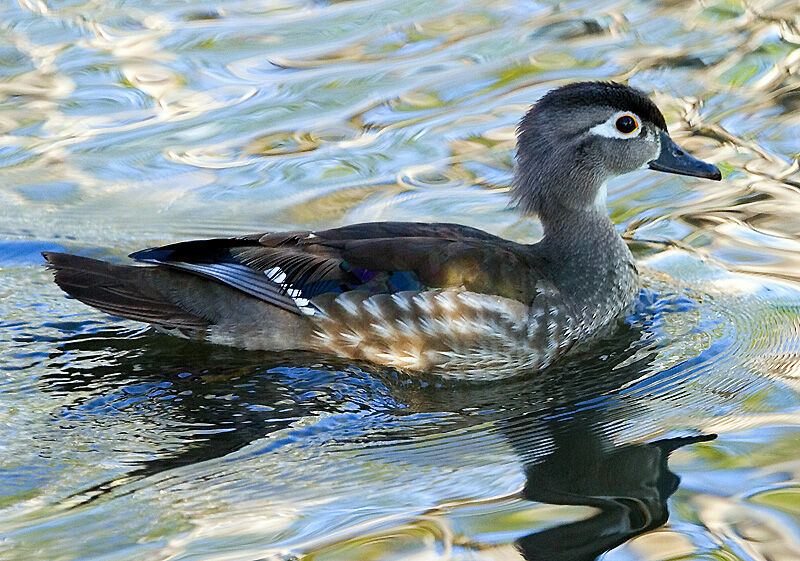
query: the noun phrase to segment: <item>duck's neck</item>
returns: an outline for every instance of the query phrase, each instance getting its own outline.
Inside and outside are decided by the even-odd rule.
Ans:
[[[574,253],[583,249],[587,250],[590,255],[601,253],[608,249],[625,246],[609,217],[605,205],[601,207],[592,207],[583,209],[553,208],[544,209],[538,214],[543,227],[544,235],[542,242],[544,246],[569,253]]]
[[[621,309],[631,303],[638,286],[638,277],[632,255],[608,216],[605,204],[598,204],[587,208],[579,209],[549,206],[540,209],[540,216],[544,229],[544,237],[538,245],[540,255],[547,260],[551,279],[565,298],[580,308],[603,313]]]

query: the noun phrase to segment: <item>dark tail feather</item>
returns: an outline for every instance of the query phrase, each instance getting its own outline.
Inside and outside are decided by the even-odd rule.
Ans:
[[[194,332],[204,330],[208,327],[209,322],[169,302],[148,280],[148,275],[158,274],[156,267],[138,267],[114,264],[94,259],[61,253],[42,252],[48,263],[48,268],[54,271],[55,281],[61,289],[74,298],[99,309],[111,315],[158,325],[170,329],[188,330]]]

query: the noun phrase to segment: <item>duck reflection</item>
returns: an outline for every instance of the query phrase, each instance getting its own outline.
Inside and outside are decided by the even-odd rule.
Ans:
[[[654,357],[639,347],[636,331],[631,331],[626,336],[606,341],[607,354],[601,357],[586,356],[551,369],[527,380],[516,380],[489,389],[478,386],[460,390],[441,388],[406,396],[407,402],[415,401],[419,410],[443,410],[447,402],[462,404],[462,410],[494,411],[489,417],[523,463],[525,478],[524,487],[516,498],[543,504],[592,507],[595,511],[587,518],[556,525],[517,538],[514,545],[521,557],[530,561],[590,561],[632,538],[666,524],[669,516],[667,500],[678,490],[680,478],[668,468],[670,453],[682,447],[715,439],[716,435],[701,434],[656,440],[651,442],[630,442],[619,436],[620,427],[635,417],[642,421],[652,420],[639,410],[647,398],[625,395],[624,385],[643,377]]]
[[[132,386],[159,385],[168,379],[173,399],[162,401],[162,410],[156,413],[205,430],[193,430],[179,446],[159,451],[120,478],[79,492],[72,504],[85,505],[109,494],[125,493],[125,484],[182,466],[225,456],[273,433],[290,427],[299,419],[356,410],[393,415],[400,432],[370,431],[347,437],[367,444],[386,439],[412,441],[426,435],[488,424],[509,443],[524,468],[525,485],[515,499],[555,505],[578,505],[596,508],[588,518],[567,521],[517,538],[514,547],[525,560],[590,560],[633,537],[664,524],[668,517],[667,500],[678,488],[679,478],[668,468],[669,453],[683,446],[713,439],[713,434],[664,439],[647,443],[618,441],[617,427],[639,409],[637,401],[624,395],[623,386],[645,374],[652,358],[637,345],[640,336],[632,330],[627,335],[605,342],[606,355],[581,357],[547,371],[494,384],[447,384],[435,379],[417,380],[390,372],[363,371],[348,365],[297,366],[310,357],[258,355],[190,344],[178,349],[172,339],[151,335],[127,338],[83,336],[63,343],[59,352],[51,357],[51,375],[46,379],[48,390],[74,396],[73,409],[85,407],[87,388],[91,394],[116,392]],[[434,422],[402,428],[403,418],[408,414],[452,412],[445,425]],[[252,366],[258,359],[269,361],[269,368]],[[115,360],[94,361],[98,354]]]
[[[521,495],[527,500],[556,505],[582,505],[596,507],[597,513],[589,518],[551,528],[519,538],[515,544],[526,560],[575,561],[594,560],[601,554],[640,534],[663,525],[668,520],[667,499],[677,490],[680,478],[669,470],[668,459],[671,452],[683,446],[714,439],[713,434],[657,440],[653,443],[616,446],[587,418],[565,423],[553,434],[555,448],[542,462],[525,465],[526,482]]]

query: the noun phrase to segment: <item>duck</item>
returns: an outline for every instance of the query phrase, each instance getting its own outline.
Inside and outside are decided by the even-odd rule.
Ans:
[[[720,181],[720,169],[689,154],[671,140],[663,114],[645,92],[617,82],[572,82],[549,91],[528,110],[517,127],[516,165],[510,191],[516,209],[527,218],[540,220],[544,236],[535,244],[518,243],[475,228],[452,223],[378,222],[354,224],[325,230],[276,232],[180,242],[131,253],[134,264],[118,264],[66,253],[42,253],[57,284],[67,294],[110,315],[151,324],[155,329],[186,338],[244,349],[276,352],[297,351],[371,363],[410,373],[428,373],[452,379],[480,381],[542,370],[618,328],[633,306],[640,289],[638,268],[628,247],[613,225],[606,204],[607,184],[612,178],[641,168]]]

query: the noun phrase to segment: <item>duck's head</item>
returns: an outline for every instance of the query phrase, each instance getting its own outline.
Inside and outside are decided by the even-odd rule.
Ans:
[[[654,170],[718,180],[722,177],[717,167],[694,158],[675,144],[668,134],[664,117],[658,108],[643,92],[621,84],[609,82],[579,82],[560,87],[549,92],[536,103],[523,118],[518,128],[517,165],[514,183],[514,195],[525,211],[543,216],[552,208],[578,210],[605,207],[606,182],[612,177],[647,166]]]

